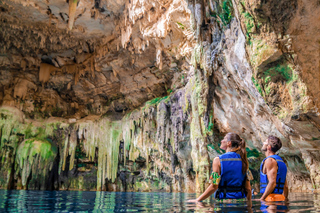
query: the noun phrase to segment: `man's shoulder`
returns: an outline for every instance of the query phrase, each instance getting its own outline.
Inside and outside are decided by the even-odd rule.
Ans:
[[[268,157],[268,159],[267,157],[265,161],[267,162],[267,161],[271,162],[272,161],[276,161],[276,159],[272,157]]]
[[[277,161],[273,158],[268,158],[265,160],[265,164],[267,167],[272,166],[276,166],[277,165]]]

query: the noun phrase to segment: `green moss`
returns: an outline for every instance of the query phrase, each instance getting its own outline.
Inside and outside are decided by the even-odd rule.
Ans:
[[[47,135],[45,133],[45,129],[41,127],[40,126],[37,130],[36,134],[36,138],[40,140],[43,140],[47,138]]]
[[[32,131],[31,127],[32,129],[31,124],[29,124],[26,128],[24,132],[25,136],[25,139],[28,139],[32,137]]]
[[[247,31],[245,35],[246,39],[246,43],[250,46],[252,46],[253,43],[252,42],[251,37]]]
[[[159,181],[158,180],[154,180],[153,183],[153,187],[157,189],[159,189]]]
[[[80,142],[76,148],[75,154],[75,158],[78,159],[84,159],[86,158],[86,154],[84,152],[83,154],[82,148],[83,150],[83,145],[81,141]],[[77,163],[78,167],[83,167],[86,165],[83,163],[78,163],[78,165]]]
[[[294,74],[292,69],[291,66],[286,63],[282,63],[280,62],[274,66],[264,71],[259,73],[258,76],[261,80],[260,81],[260,83],[256,80],[253,77],[252,80],[253,82],[259,91],[260,94],[264,94],[262,88],[264,88],[265,94],[267,97],[271,92],[271,84],[272,80],[274,82],[278,81],[282,79],[286,81],[287,85],[289,88],[289,92],[291,95],[291,82],[295,81],[298,79],[298,75]]]
[[[250,47],[252,52],[250,61],[253,67],[257,67],[258,66],[266,59],[275,52],[275,48],[269,45],[264,41],[259,39],[255,39],[254,37],[250,37],[251,44]]]
[[[247,33],[252,33],[255,26],[254,20],[250,13],[248,12],[244,12],[243,14],[245,18],[244,22],[245,22],[246,27],[247,31]]]
[[[217,144],[209,144],[207,145],[208,149],[210,148],[214,150],[219,154],[222,154],[223,152],[219,147],[219,145]]]
[[[54,121],[50,123],[42,122],[28,123],[23,119],[23,115],[20,111],[13,108],[0,108],[0,118],[1,146],[5,147],[0,154],[2,163],[0,167],[0,172],[2,173],[6,167],[7,168],[5,172],[9,179],[8,168],[14,167],[14,159],[10,156],[16,156],[16,159],[20,159],[16,161],[17,173],[21,173],[18,175],[24,176],[24,182],[23,187],[26,187],[26,179],[32,170],[32,179],[30,180],[30,184],[34,184],[38,181],[41,185],[48,168],[50,168],[53,160],[52,157],[56,155],[58,149],[54,146],[51,146],[52,143],[51,138],[55,137],[55,130],[58,130],[60,123]],[[19,143],[24,139],[26,140],[20,144]],[[27,169],[23,166],[28,165]]]
[[[182,23],[178,22],[175,23],[177,23],[179,28],[183,30],[185,29],[185,27]]]
[[[268,69],[264,72],[264,76],[270,77],[275,76],[280,74],[280,75],[284,77],[284,79],[288,82],[293,80],[293,76],[294,76],[292,71],[292,67],[285,63],[286,64],[278,64],[274,67],[272,67]],[[297,78],[296,75],[294,78]]]
[[[203,51],[203,48],[201,44],[200,45],[196,45],[193,51],[193,53],[191,57],[191,64],[194,65],[192,66],[196,68],[198,64],[201,64],[201,59]]]
[[[253,84],[254,84],[258,91],[261,95],[262,96],[264,96],[263,93],[262,89],[260,85],[256,79],[252,76],[252,79],[251,77]]]
[[[269,76],[267,76],[264,81],[266,83],[264,84],[268,84],[271,80],[271,77]]]
[[[266,96],[268,96],[270,94],[271,90],[271,85],[268,85],[265,89]]]
[[[163,97],[161,97],[155,98],[147,102],[147,104],[154,105],[158,104],[159,103],[163,100],[169,97],[167,96]]]
[[[20,129],[20,133],[24,134],[25,138],[25,139],[34,138],[38,139],[39,140],[48,140],[49,137],[54,135],[54,131],[58,130],[59,125],[60,127],[60,122],[54,122],[50,123],[44,123],[39,127],[35,126],[31,123],[26,124]]]
[[[146,102],[144,107],[142,108],[142,112],[143,111],[150,106],[159,104],[162,100],[165,100],[169,98],[169,96],[165,96],[163,97],[158,97]],[[168,91],[170,91],[169,89]]]
[[[222,24],[226,26],[227,25],[230,23],[233,17],[233,8],[232,1],[230,0],[224,0],[222,3],[221,7],[221,11],[218,15],[223,23]]]
[[[49,141],[40,141],[37,139],[36,138],[32,138],[25,141],[21,144],[20,144],[18,149],[17,152],[17,157],[21,159],[21,160],[25,160],[36,155],[40,155],[43,160],[48,159],[55,155],[57,153],[57,149],[54,145],[53,147]],[[23,162],[21,161],[20,162],[23,166]]]
[[[248,159],[250,157],[260,157],[262,155],[261,152],[260,152],[256,149],[252,149],[252,150],[248,148],[246,148],[247,154]]]
[[[32,171],[32,179],[40,178],[43,185],[49,171],[51,170],[54,160],[57,154],[57,148],[47,141],[42,141],[34,138],[23,141],[19,146],[17,150],[16,157],[16,171],[21,175],[22,179],[22,186],[26,186],[28,179]]]
[[[213,123],[213,115],[210,115],[208,126],[206,130],[207,131],[207,135],[212,135],[213,133],[214,124]]]
[[[136,183],[135,181],[135,187],[137,191],[139,191],[137,190],[142,188],[142,183],[137,181]]]
[[[292,71],[292,75],[291,79],[292,83],[294,81],[298,81],[299,79],[299,75],[296,73]],[[302,91],[305,95],[305,88],[301,88],[304,90]]]
[[[280,120],[282,120],[288,116],[288,111],[285,109],[280,108],[278,113],[277,116]]]
[[[188,110],[189,108],[189,102],[187,96],[187,92],[184,97],[185,101],[184,102],[183,111],[185,114]]]

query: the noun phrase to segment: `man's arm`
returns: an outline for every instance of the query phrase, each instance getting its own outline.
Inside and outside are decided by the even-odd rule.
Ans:
[[[268,184],[266,188],[264,193],[260,199],[261,200],[265,200],[265,199],[268,195],[272,193],[276,186],[276,182],[277,172],[278,168],[276,160],[275,160],[272,158],[267,158],[269,159],[265,160],[264,166],[266,170],[266,172],[268,179]]]
[[[288,188],[287,181],[286,179],[284,186],[283,194],[286,199],[288,198]]]

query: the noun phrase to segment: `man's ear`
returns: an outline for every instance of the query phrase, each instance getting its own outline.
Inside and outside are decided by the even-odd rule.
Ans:
[[[267,146],[267,150],[271,151],[271,145],[268,144]]]
[[[228,147],[231,147],[232,143],[231,145],[231,141],[228,141],[227,144]]]

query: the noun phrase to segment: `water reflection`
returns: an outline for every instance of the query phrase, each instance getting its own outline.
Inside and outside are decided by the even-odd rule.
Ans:
[[[137,212],[234,212],[232,213],[241,212],[315,212],[320,211],[320,196],[317,194],[289,194],[289,202],[268,202],[252,201],[252,204],[245,201],[225,202],[218,202],[212,198],[202,203],[186,203],[186,200],[196,198],[196,194],[178,193],[142,193],[102,192],[61,191],[46,191],[0,190],[0,212],[126,212],[130,211]]]

